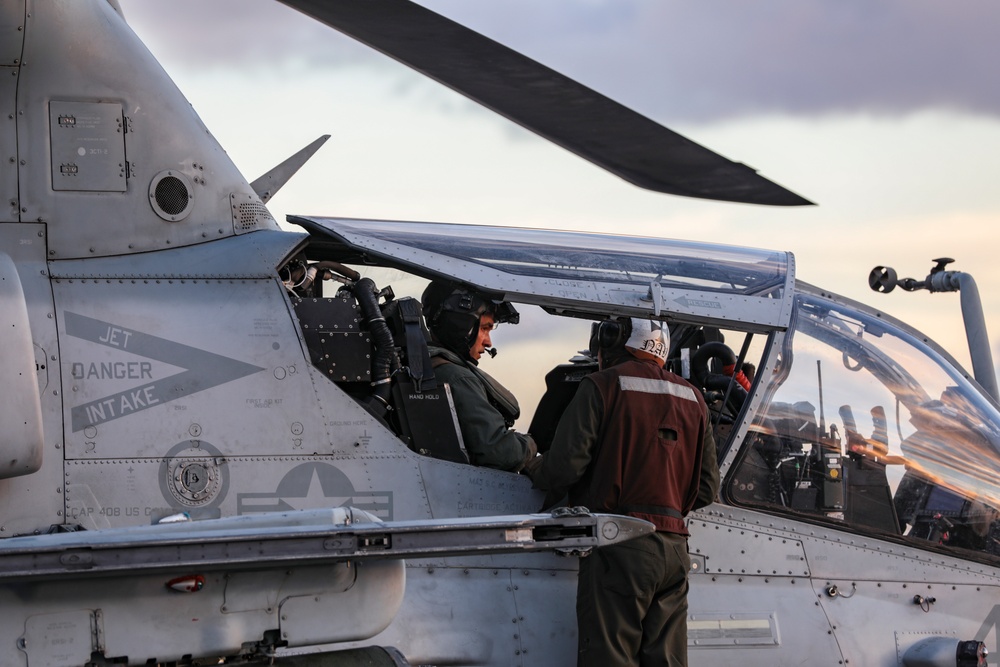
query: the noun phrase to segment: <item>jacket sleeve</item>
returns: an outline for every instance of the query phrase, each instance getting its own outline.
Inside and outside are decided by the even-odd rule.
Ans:
[[[570,487],[582,478],[595,454],[603,412],[603,401],[595,383],[585,378],[558,423],[550,449],[542,456],[542,462],[532,477],[533,486],[548,491],[548,499],[558,499],[567,493]]]
[[[481,384],[470,372],[449,374],[448,378],[462,435],[471,463],[481,466],[517,472],[523,467],[533,446],[529,436],[508,429],[500,412],[491,405]]]
[[[703,451],[701,461],[702,461],[698,494],[694,507],[695,510],[709,505],[717,498],[720,486],[720,480],[716,444],[714,439],[710,420],[706,413],[706,420],[702,442]]]

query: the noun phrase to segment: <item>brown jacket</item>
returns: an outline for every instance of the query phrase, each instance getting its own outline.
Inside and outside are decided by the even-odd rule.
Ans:
[[[626,514],[652,521],[659,531],[688,535],[683,517],[692,509],[712,503],[719,489],[719,479],[714,439],[709,427],[707,408],[700,393],[682,378],[658,367],[654,362],[631,359],[586,377],[556,429],[553,444],[533,478],[537,487],[560,493],[568,490],[571,505],[583,505],[594,511]]]

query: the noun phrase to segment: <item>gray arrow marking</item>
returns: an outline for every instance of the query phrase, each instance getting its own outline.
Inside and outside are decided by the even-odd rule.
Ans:
[[[66,333],[70,336],[186,369],[180,373],[71,408],[72,432],[122,417],[196,393],[264,370],[260,367],[130,329],[67,311],[64,315]]]

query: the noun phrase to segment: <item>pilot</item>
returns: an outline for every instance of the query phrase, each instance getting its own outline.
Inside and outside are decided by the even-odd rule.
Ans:
[[[689,560],[685,514],[713,502],[720,487],[716,451],[704,398],[692,385],[664,368],[669,348],[669,331],[659,323],[640,319],[620,318],[595,325],[590,347],[599,361],[599,370],[584,379],[557,426],[551,447],[531,474],[535,487],[549,491],[548,499],[560,499],[568,491],[570,505],[581,505],[595,511],[624,514],[648,520],[656,526],[656,532],[618,545],[605,547],[580,560],[577,601],[579,666],[634,665],[687,665],[686,622]]]
[[[520,414],[516,397],[477,366],[483,352],[495,357],[496,351],[492,349],[491,332],[500,323],[518,323],[519,315],[509,302],[498,302],[476,292],[441,281],[433,281],[422,294],[423,313],[431,337],[429,352],[437,380],[450,385],[461,432],[471,463],[478,465],[519,473],[536,456],[537,448],[530,435],[515,432],[511,427]]]

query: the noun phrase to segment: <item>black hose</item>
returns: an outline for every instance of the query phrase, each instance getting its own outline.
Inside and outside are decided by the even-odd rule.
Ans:
[[[395,345],[391,332],[379,308],[377,300],[377,289],[371,278],[362,278],[353,285],[353,291],[373,339],[375,350],[372,366],[372,379],[373,395],[388,408],[391,389],[392,362],[395,356]]]
[[[353,281],[358,281],[361,279],[361,275],[356,271],[338,262],[332,261],[320,261],[312,265],[319,269],[331,270]]]
[[[727,396],[727,404],[733,412],[733,417],[740,410],[748,395],[746,390],[736,382],[734,377],[718,373],[709,372],[708,363],[710,359],[717,359],[725,366],[735,366],[737,358],[731,349],[722,342],[713,341],[700,346],[691,357],[691,371],[693,383],[705,389],[726,392]]]
[[[706,377],[709,375],[708,364],[709,360],[715,358],[719,359],[724,366],[735,365],[736,361],[736,356],[730,348],[721,342],[713,341],[701,345],[692,356],[691,361],[691,370],[693,378],[698,385],[705,386]]]

